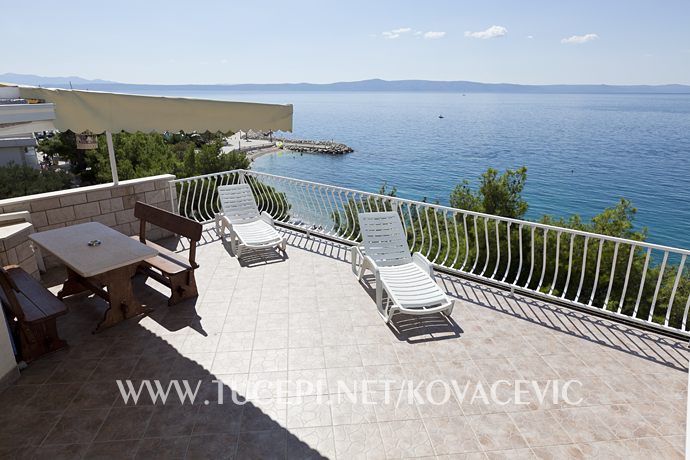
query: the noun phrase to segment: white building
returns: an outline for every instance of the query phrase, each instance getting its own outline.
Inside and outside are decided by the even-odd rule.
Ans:
[[[39,168],[39,162],[36,151],[37,142],[33,133],[35,132],[55,129],[52,122],[55,118],[54,105],[43,103],[28,103],[29,101],[20,98],[18,87],[0,86],[0,127],[3,131],[3,136],[0,136],[0,166],[5,166],[11,163]]]

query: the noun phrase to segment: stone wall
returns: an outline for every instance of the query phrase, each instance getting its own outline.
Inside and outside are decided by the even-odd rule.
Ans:
[[[0,200],[0,214],[19,211],[29,211],[33,225],[38,232],[88,222],[99,222],[129,236],[138,234],[139,222],[134,216],[134,206],[137,200],[171,211],[171,201],[169,181],[174,179],[175,175],[168,174],[119,182],[119,185],[105,184],[15,198]],[[170,236],[170,232],[154,227],[147,230],[147,238],[155,240]],[[57,259],[50,255],[43,254],[47,268],[58,265]]]
[[[39,271],[32,244],[28,237],[34,230],[32,224],[27,222],[23,222],[0,226],[0,266],[13,265],[18,265],[36,279],[40,279]]]

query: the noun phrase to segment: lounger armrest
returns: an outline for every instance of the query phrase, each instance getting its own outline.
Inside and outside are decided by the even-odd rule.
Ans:
[[[274,220],[273,219],[271,215],[265,211],[264,211],[260,214],[260,218],[265,221],[270,225],[275,228]]]
[[[427,258],[419,252],[415,252],[412,257],[413,259],[413,263],[426,272],[433,278],[434,276],[433,266]]]
[[[362,252],[359,245],[355,245],[350,248],[351,264],[351,269],[354,274],[358,274],[357,272],[359,264],[362,263]]]

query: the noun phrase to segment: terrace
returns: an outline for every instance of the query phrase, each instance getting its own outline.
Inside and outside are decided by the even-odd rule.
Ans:
[[[96,334],[90,333],[105,307],[99,298],[83,295],[65,299],[71,312],[59,319],[59,329],[71,347],[33,362],[0,397],[0,452],[6,457],[95,458],[495,458],[682,458],[684,452],[688,363],[685,295],[678,286],[687,252],[541,226],[252,172],[233,171],[170,182],[162,177],[150,190],[138,183],[132,193],[207,224],[197,253],[199,297],[168,308],[166,289],[153,280],[135,277],[135,293],[153,311]],[[413,249],[425,252],[438,268],[437,281],[457,302],[450,322],[438,316],[398,317],[388,327],[377,314],[370,277],[361,285],[351,271],[350,247],[359,237],[349,218],[360,207],[400,209]],[[240,264],[213,230],[216,185],[250,181],[260,206],[277,217],[288,240],[287,259],[270,252],[253,253]],[[145,398],[136,404],[123,402],[115,380],[146,380],[203,382],[193,405],[172,397],[165,404]],[[682,258],[665,278],[653,261],[645,264],[642,279],[631,277],[630,261],[637,250],[660,253],[665,268]],[[579,265],[590,261],[586,256],[575,262],[578,250],[588,254],[587,243],[593,250],[599,287],[592,286]],[[569,399],[540,398],[535,388],[550,390],[569,381],[581,382],[570,387]],[[43,275],[43,281],[56,293],[65,274],[56,266]],[[445,398],[442,390],[453,383],[469,384],[469,395]],[[131,235],[137,228],[124,213],[109,225]],[[397,396],[422,383],[438,382],[412,400]],[[471,398],[478,386],[487,390],[500,381],[495,398]],[[510,235],[512,227],[519,244],[506,253],[500,235]],[[517,401],[513,398],[517,381],[536,383]],[[654,301],[644,304],[647,272],[658,276],[650,281]],[[529,278],[511,272],[511,259],[529,268]],[[534,243],[538,234],[557,236],[555,253],[546,241]],[[622,283],[609,282],[605,272],[628,272]],[[186,242],[170,238],[162,241],[184,254]],[[223,382],[223,405],[218,403],[216,380]],[[347,397],[347,389],[361,389],[354,399]],[[564,274],[562,248],[570,257]],[[629,309],[627,291],[634,293]],[[108,221],[102,215],[86,219]],[[616,253],[600,249],[610,244]]]

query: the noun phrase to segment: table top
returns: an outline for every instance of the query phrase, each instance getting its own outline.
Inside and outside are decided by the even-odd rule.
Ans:
[[[156,250],[147,246],[142,243],[104,225],[96,222],[90,222],[31,234],[29,238],[42,248],[51,253],[62,261],[67,266],[83,277],[90,277],[142,261],[158,254]],[[96,246],[90,246],[89,241],[98,240],[102,243]]]

